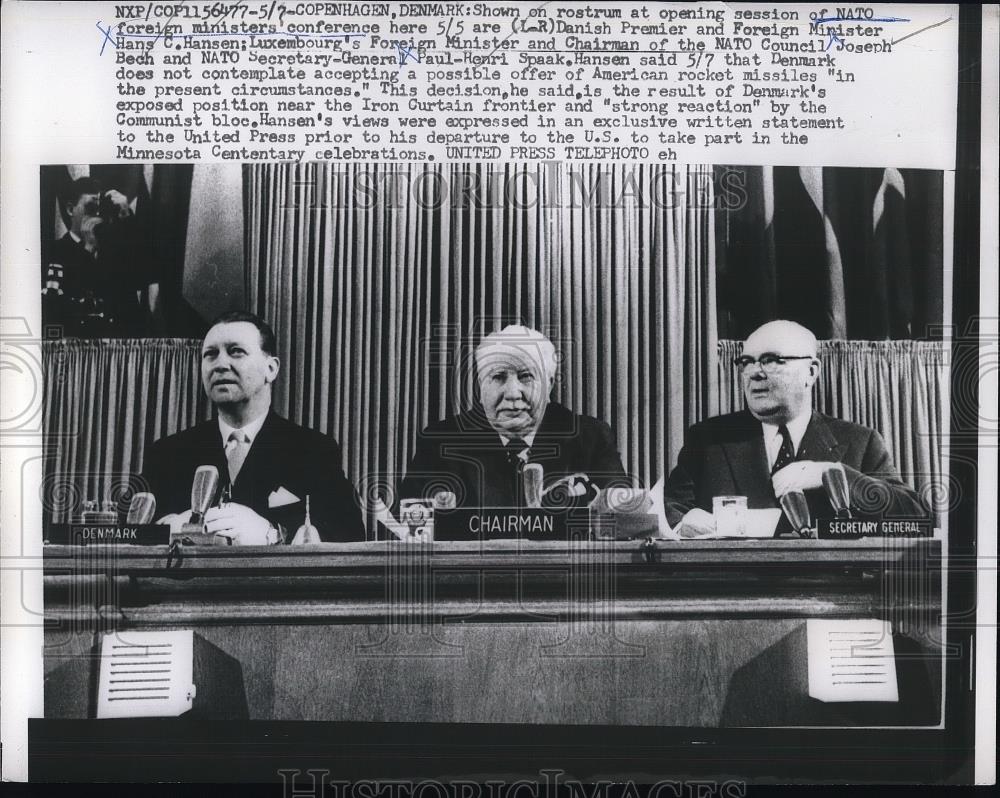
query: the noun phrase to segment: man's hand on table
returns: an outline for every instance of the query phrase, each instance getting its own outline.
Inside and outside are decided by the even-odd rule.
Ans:
[[[281,536],[272,523],[255,512],[251,508],[235,503],[229,503],[222,507],[210,508],[205,515],[205,532],[225,538],[233,545],[271,545],[281,542]],[[190,522],[192,511],[188,510],[182,513],[163,516],[157,523],[169,525],[171,536],[180,535],[184,524]]]
[[[716,526],[713,514],[700,508],[694,508],[686,513],[676,528],[677,533],[683,538],[691,538],[705,536],[715,532]]]
[[[224,507],[212,507],[206,512],[205,519],[206,532],[227,538],[235,545],[271,545],[280,541],[280,535],[276,536],[276,531],[271,522],[248,507],[237,503],[227,503]]]
[[[814,461],[794,461],[774,474],[772,478],[772,484],[775,496],[779,498],[787,493],[794,491],[803,492],[807,490],[822,488],[822,479],[825,472],[836,465],[830,462]]]

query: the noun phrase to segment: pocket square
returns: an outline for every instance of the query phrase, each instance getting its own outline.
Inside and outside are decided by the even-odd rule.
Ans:
[[[300,501],[299,497],[289,491],[283,487],[279,487],[278,489],[270,493],[268,500],[268,508],[275,508],[295,503]]]

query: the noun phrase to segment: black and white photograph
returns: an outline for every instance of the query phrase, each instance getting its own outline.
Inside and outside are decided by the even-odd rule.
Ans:
[[[47,591],[46,616],[76,625],[46,634],[45,719],[157,714],[158,701],[174,701],[170,660],[104,672],[109,645],[139,658],[162,655],[147,633],[193,632],[196,691],[182,707],[203,720],[274,720],[635,729],[938,728],[946,710],[942,583],[950,482],[942,451],[948,423],[944,190],[943,173],[902,168],[476,164],[390,165],[62,167],[42,170],[51,255],[42,291],[62,301],[45,323],[46,427],[55,443],[45,460],[49,539],[45,568],[84,569],[95,603],[81,608],[76,584]],[[127,251],[128,224],[151,226],[155,271],[138,267],[147,253]],[[92,558],[87,547],[107,537],[125,543]],[[169,209],[166,222],[144,218],[145,207]]]
[[[4,781],[241,786],[284,797],[426,793],[503,796],[560,786],[582,797],[617,789],[681,796],[745,796],[776,785],[981,784],[995,778],[995,617],[995,512],[996,268],[995,172],[980,65],[997,12],[944,5],[923,13],[898,3],[854,9],[707,4],[192,4],[86,4],[94,84],[108,78],[115,128],[63,110],[46,110],[38,145],[20,157],[5,145],[3,264],[2,362]],[[926,88],[926,131],[912,125],[915,86],[896,85],[917,35],[949,75]],[[27,39],[4,38],[5,139],[24,147],[23,121],[11,122],[10,87],[34,61]],[[72,50],[79,12],[36,3]],[[885,64],[884,85],[861,73],[860,56],[899,53]],[[905,118],[895,151],[884,116]],[[19,1],[4,16],[34,32]],[[958,52],[940,56],[946,30]]]

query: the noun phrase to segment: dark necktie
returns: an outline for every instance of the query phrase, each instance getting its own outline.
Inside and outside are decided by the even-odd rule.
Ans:
[[[511,438],[507,443],[504,448],[505,455],[509,464],[515,467],[519,467],[524,464],[520,455],[529,448],[527,444],[523,439],[517,438]]]
[[[795,457],[794,449],[788,428],[784,425],[780,425],[778,432],[782,437],[782,442],[778,454],[771,472],[772,476],[778,471],[794,461]]]
[[[522,473],[524,461],[519,455],[528,449],[527,443],[522,438],[511,438],[504,447],[505,458],[508,464],[507,485],[510,506],[517,507],[524,507],[524,493]]]

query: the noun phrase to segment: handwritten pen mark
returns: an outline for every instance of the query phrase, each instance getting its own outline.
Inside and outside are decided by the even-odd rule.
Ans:
[[[317,39],[322,40],[344,38],[347,42],[353,37],[363,37],[369,34],[364,33],[328,34],[309,34],[291,33],[284,31],[246,33],[237,31],[229,31],[225,32],[187,33],[181,34],[187,38],[226,37],[255,36],[261,38],[271,36],[283,36],[309,40]],[[163,34],[163,32],[155,34],[121,33],[116,34],[119,38],[128,39],[154,39],[150,46]],[[98,28],[104,33],[104,28]],[[112,45],[117,46],[112,39]]]
[[[943,25],[952,20],[952,16],[947,18],[937,23],[932,24],[913,32],[897,40],[892,41],[891,44],[895,45],[918,34],[933,28]]]
[[[406,64],[407,58],[412,58],[415,62],[419,63],[420,61],[419,55],[413,55],[413,48],[409,48],[398,42],[396,42],[397,53],[399,60],[399,66],[401,67]]]
[[[166,28],[175,19],[177,15],[178,8],[179,7],[175,6],[171,15],[164,24],[156,35],[156,36],[150,44],[149,47],[150,51],[153,48]]]
[[[815,24],[826,24],[834,22],[879,23],[910,22],[909,18],[892,17],[876,18],[858,18],[850,16],[837,16],[835,17],[826,17],[815,20]]]
[[[105,35],[101,45],[100,54],[102,57],[107,44],[110,43],[113,47],[118,48],[111,36],[111,31],[112,27],[110,23],[106,29],[101,27],[101,20],[96,23],[97,28]]]

